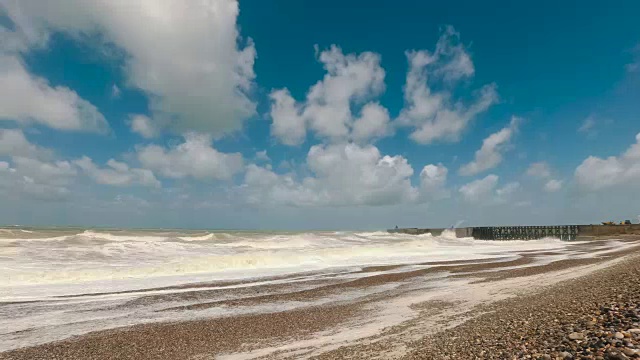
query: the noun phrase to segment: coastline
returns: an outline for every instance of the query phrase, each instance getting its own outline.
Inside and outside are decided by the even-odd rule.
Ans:
[[[346,358],[405,358],[409,359],[506,358],[525,356],[522,344],[538,343],[545,336],[551,341],[560,341],[545,331],[536,334],[533,329],[555,331],[554,323],[545,316],[546,311],[557,316],[559,325],[590,315],[594,308],[612,300],[631,301],[640,294],[640,247],[637,237],[623,237],[621,242],[630,245],[623,250],[610,249],[595,257],[562,258],[555,252],[523,252],[518,259],[489,262],[483,261],[432,264],[425,268],[397,272],[396,266],[361,269],[371,276],[340,282],[330,281],[306,290],[261,294],[267,287],[238,300],[197,305],[195,309],[205,306],[239,308],[283,302],[307,305],[287,310],[197,320],[144,324],[98,331],[61,340],[0,353],[0,359],[161,359],[192,358],[196,359],[297,358],[337,359]],[[571,252],[588,254],[603,249],[604,242],[594,241],[572,245]],[[560,352],[552,347],[545,349],[526,347],[530,356],[546,353],[554,357]],[[334,298],[349,291],[361,294],[354,300]],[[444,278],[459,287],[438,287]],[[166,296],[196,296],[195,293],[185,292]],[[333,300],[323,303],[316,301],[328,298]],[[194,309],[170,309],[186,312]],[[621,286],[625,291],[613,291]],[[320,350],[310,348],[321,345]]]
[[[605,359],[627,359],[640,358],[640,333],[624,334],[630,329],[639,328],[640,322],[638,315],[640,308],[640,254],[636,252],[609,267],[584,276],[553,285],[530,294],[497,302],[477,310],[483,314],[456,327],[421,340],[407,359],[442,359],[475,358],[495,359],[510,358],[554,359],[558,358]],[[606,314],[619,309],[626,321],[607,323]],[[622,333],[625,341],[617,346],[615,336],[616,332]],[[618,355],[625,348],[634,350],[623,356]],[[624,345],[628,340],[635,346],[629,347]]]

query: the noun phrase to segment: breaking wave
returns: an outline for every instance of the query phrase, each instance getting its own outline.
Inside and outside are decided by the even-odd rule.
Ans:
[[[164,277],[178,277],[197,274],[206,275],[211,279],[242,278],[350,267],[402,264],[449,260],[464,260],[494,258],[513,250],[553,249],[565,246],[561,241],[550,239],[531,241],[478,241],[471,238],[456,238],[454,232],[446,232],[439,236],[428,234],[416,236],[383,232],[315,232],[293,233],[259,232],[200,232],[115,230],[111,231],[84,230],[66,231],[29,230],[24,232],[11,229],[0,234],[0,288],[31,285],[64,284],[81,284],[86,282],[105,281],[113,282]]]

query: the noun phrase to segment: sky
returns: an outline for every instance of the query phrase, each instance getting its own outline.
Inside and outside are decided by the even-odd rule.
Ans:
[[[0,225],[293,230],[340,229],[383,229],[395,226],[434,227],[489,225],[577,224],[640,219],[640,27],[637,21],[640,3],[633,1],[543,1],[527,4],[502,1],[340,1],[126,0],[0,0]]]

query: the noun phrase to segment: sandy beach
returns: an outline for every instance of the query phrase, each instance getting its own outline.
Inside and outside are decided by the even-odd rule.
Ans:
[[[637,312],[640,296],[640,237],[623,236],[616,239],[597,239],[565,244],[555,249],[526,249],[510,251],[508,256],[471,260],[435,261],[420,263],[371,266],[337,274],[315,272],[261,278],[260,280],[203,282],[147,289],[58,296],[57,300],[0,303],[0,313],[9,324],[12,315],[28,311],[74,317],[86,327],[65,325],[54,331],[51,327],[4,330],[0,336],[4,352],[0,353],[0,359],[339,359],[440,359],[609,358],[608,347],[627,351],[626,358],[640,357],[635,352],[639,334],[625,331],[638,327]],[[618,309],[623,306],[630,320],[602,325],[601,335],[606,342],[588,345],[589,331],[597,331],[605,307]],[[131,326],[122,326],[103,315],[107,312],[131,317]],[[623,342],[608,344],[606,331],[612,336],[623,330]],[[121,300],[108,306],[101,300],[113,298]],[[103,330],[81,332],[101,326]],[[58,338],[42,336],[54,332]]]

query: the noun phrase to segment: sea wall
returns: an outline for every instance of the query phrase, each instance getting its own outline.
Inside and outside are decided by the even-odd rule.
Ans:
[[[568,227],[573,228],[572,232],[571,239],[575,239],[606,236],[625,235],[640,235],[640,224],[633,224],[629,225],[566,225],[560,227]],[[469,237],[473,237],[474,230],[483,229],[491,229],[492,227],[467,227],[463,228],[450,229],[436,228],[407,228],[389,229],[389,233],[401,233],[415,235],[430,233],[434,236],[439,236],[446,230],[453,230],[458,238]],[[540,226],[536,227],[523,226],[525,227],[511,227],[514,228],[545,228]],[[551,233],[541,233],[545,235]],[[575,230],[577,226],[577,235]]]
[[[457,228],[455,229],[456,237],[461,238],[468,237],[472,237],[473,229],[472,227],[466,227],[464,228]]]
[[[438,236],[442,234],[442,232],[446,229],[438,228],[397,228],[395,229],[389,229],[388,232],[393,233],[401,233],[414,235],[418,235],[425,234],[429,233],[435,236]]]
[[[578,225],[578,232],[580,236],[607,236],[618,235],[631,234],[640,235],[640,224],[633,224],[629,225]]]

